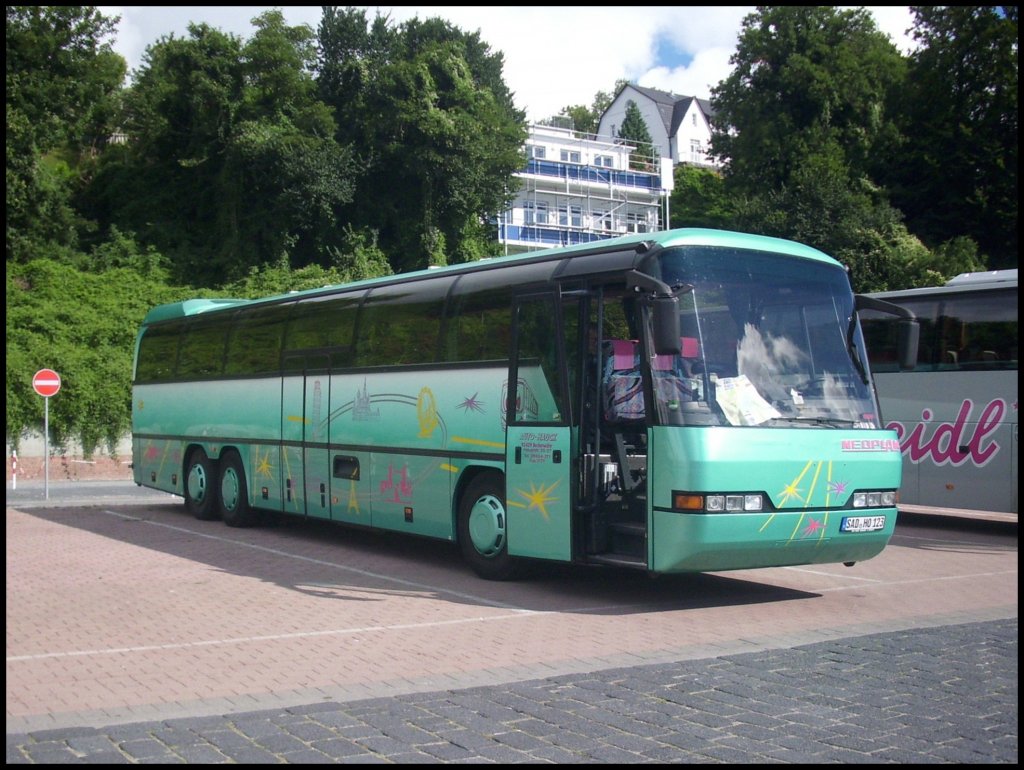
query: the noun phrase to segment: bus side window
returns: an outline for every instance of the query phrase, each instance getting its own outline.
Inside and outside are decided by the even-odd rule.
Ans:
[[[184,321],[177,321],[148,328],[143,336],[140,344],[136,374],[136,382],[156,382],[172,380],[174,376],[179,343],[184,331],[185,325]]]
[[[231,318],[224,313],[212,319],[195,318],[189,324],[181,344],[178,363],[177,374],[179,378],[206,378],[219,377],[223,371],[227,337]]]
[[[283,348],[287,350],[300,350],[334,348],[331,361],[338,366],[351,365],[351,355],[356,314],[363,292],[328,299],[314,298],[300,302],[288,323]]]
[[[360,367],[395,366],[433,363],[436,359],[445,298],[450,281],[443,279],[419,283],[414,289],[404,285],[380,287],[372,290],[359,312],[355,357],[355,365]]]
[[[958,367],[962,369],[979,370],[1015,368],[1016,353],[1013,349],[1017,338],[1016,300],[1010,292],[1001,289],[950,296],[943,306],[944,339],[949,349],[956,350]]]
[[[458,296],[449,303],[450,309],[445,331],[441,361],[453,363],[493,361],[505,362],[508,358],[511,327],[511,302],[507,292],[489,291]]]
[[[276,373],[280,371],[281,346],[285,322],[291,305],[276,305],[241,312],[237,315],[229,337],[225,374],[238,376]]]

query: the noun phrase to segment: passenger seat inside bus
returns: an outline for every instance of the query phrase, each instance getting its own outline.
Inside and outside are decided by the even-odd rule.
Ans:
[[[602,444],[607,446],[601,451],[610,451],[618,462],[620,492],[631,497],[633,493],[642,488],[646,474],[646,432],[644,428],[645,408],[638,344],[636,340],[606,340],[603,349],[602,394],[602,410],[604,421],[610,430],[602,433]]]
[[[643,421],[645,414],[644,400],[637,340],[607,340],[604,349],[603,396],[604,416],[607,421],[614,423]]]
[[[606,421],[613,423],[631,423],[644,421],[645,409],[638,345],[636,340],[610,340],[606,343],[603,385],[604,411]],[[677,367],[675,357],[670,355],[657,355],[652,366],[654,374],[656,392],[661,399],[695,400],[696,394],[690,389],[689,380],[693,375],[691,361],[699,357],[698,339],[692,337],[681,337],[682,368]]]

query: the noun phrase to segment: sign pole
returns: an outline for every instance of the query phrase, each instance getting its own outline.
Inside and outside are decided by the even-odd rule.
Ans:
[[[49,475],[48,471],[49,457],[48,439],[49,435],[48,422],[48,407],[49,397],[44,397],[44,488],[44,499],[49,500]]]
[[[48,409],[49,398],[59,392],[61,385],[61,379],[58,373],[51,369],[41,369],[33,376],[33,387],[37,394],[44,397],[44,489],[45,500],[49,498],[49,442]]]

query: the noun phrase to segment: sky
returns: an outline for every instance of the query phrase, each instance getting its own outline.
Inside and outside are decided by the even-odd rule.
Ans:
[[[751,6],[538,7],[367,6],[369,20],[379,11],[397,23],[416,16],[422,18],[443,17],[465,32],[479,32],[482,40],[504,56],[504,77],[517,105],[532,123],[556,115],[566,106],[591,106],[599,90],[611,94],[618,79],[682,95],[710,98],[711,88],[727,76],[743,18],[756,9]],[[253,32],[251,19],[276,6],[99,6],[104,15],[121,17],[113,48],[127,60],[129,72],[140,66],[145,48],[166,35],[186,36],[189,22],[200,22],[247,39]],[[913,20],[908,6],[867,7],[874,15],[878,26],[904,53],[913,47],[906,33]],[[278,6],[289,25],[307,24],[315,31],[321,18],[322,6]]]

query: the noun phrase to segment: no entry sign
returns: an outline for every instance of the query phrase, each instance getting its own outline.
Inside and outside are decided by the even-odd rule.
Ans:
[[[61,380],[58,373],[50,369],[41,369],[33,376],[33,388],[40,396],[47,397],[53,396],[60,390],[61,384]]]

